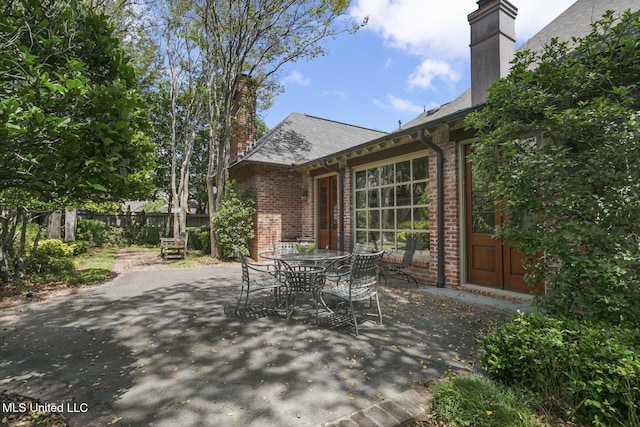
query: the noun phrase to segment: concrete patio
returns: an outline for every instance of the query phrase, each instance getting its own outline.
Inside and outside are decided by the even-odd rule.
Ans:
[[[361,325],[359,337],[335,318],[324,317],[320,322],[301,310],[290,321],[263,311],[242,322],[234,313],[240,278],[239,264],[233,263],[200,268],[125,272],[110,282],[36,304],[25,304],[0,311],[0,389],[25,394],[54,405],[69,404],[65,415],[71,425],[196,426],[287,426],[352,425],[350,419],[372,420],[363,414],[370,408],[385,408],[385,403],[409,398],[419,408],[424,385],[450,372],[467,372],[475,368],[477,338],[516,309],[524,309],[528,306],[453,290],[421,285],[419,290],[396,281],[380,291],[385,325],[367,321]],[[385,425],[394,425],[393,413],[377,411]]]

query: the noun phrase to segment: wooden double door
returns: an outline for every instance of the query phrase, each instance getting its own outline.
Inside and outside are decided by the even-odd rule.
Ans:
[[[337,249],[338,217],[338,199],[337,176],[331,176],[318,179],[317,184],[317,210],[316,214],[317,220],[317,230],[318,248],[327,249]]]
[[[501,225],[504,220],[503,215],[497,210],[486,189],[479,180],[474,180],[472,164],[466,160],[465,175],[465,189],[467,257],[466,264],[467,282],[508,290],[520,292],[532,292],[543,293],[545,288],[542,284],[531,287],[524,280],[525,269],[522,264],[524,254],[505,241],[493,237],[495,227]],[[465,158],[471,153],[471,146],[465,146]]]

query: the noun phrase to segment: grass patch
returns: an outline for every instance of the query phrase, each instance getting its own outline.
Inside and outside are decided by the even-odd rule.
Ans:
[[[208,254],[204,254],[201,250],[187,250],[187,255],[186,259],[175,259],[169,260],[169,266],[173,268],[187,268],[200,267],[220,263],[220,260],[212,257]],[[160,248],[158,247],[144,248],[159,257],[160,257]]]
[[[194,250],[187,251],[187,255],[186,259],[180,260],[173,260],[169,263],[171,267],[182,268],[199,267],[219,263],[220,261],[214,258],[209,255],[202,254],[202,252]]]
[[[538,419],[528,405],[528,400],[523,393],[519,393],[516,389],[504,387],[484,376],[476,374],[470,374],[453,378],[434,386],[432,406],[436,420],[447,423],[452,426],[496,427],[509,426],[518,426],[531,427],[546,426],[543,422]]]
[[[92,248],[87,252],[73,257],[73,270],[69,271],[50,272],[28,275],[22,280],[16,280],[8,284],[0,284],[0,306],[7,306],[24,301],[38,301],[60,291],[71,290],[105,281],[111,276],[117,248]],[[26,293],[30,294],[28,299]]]
[[[76,265],[76,271],[71,274],[68,278],[71,283],[78,285],[88,285],[102,281],[109,277],[112,271],[117,250],[116,248],[93,248],[88,252],[77,257],[75,261]]]

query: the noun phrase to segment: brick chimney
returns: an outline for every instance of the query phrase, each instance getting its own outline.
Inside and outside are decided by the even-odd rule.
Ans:
[[[518,9],[506,0],[479,0],[477,10],[467,16],[471,29],[471,91],[472,107],[485,102],[488,95],[487,90],[494,81],[507,75],[510,68],[510,62],[515,56],[515,20]]]
[[[240,79],[236,96],[237,110],[234,131],[231,139],[230,152],[230,162],[233,163],[255,142],[257,130],[256,127],[256,86],[252,79],[248,76],[243,75]]]

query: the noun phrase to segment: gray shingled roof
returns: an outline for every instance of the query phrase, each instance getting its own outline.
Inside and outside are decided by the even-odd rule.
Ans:
[[[629,9],[633,11],[640,10],[640,1],[636,0],[579,0],[570,7],[520,47],[518,50],[523,50],[540,51],[553,38],[557,38],[560,42],[571,41],[573,37],[583,37],[591,32],[591,24],[601,19],[607,10],[613,10],[619,15],[623,12]]]
[[[629,9],[635,12],[640,10],[640,0],[578,0],[566,10],[521,46],[518,50],[530,50],[536,52],[541,51],[545,45],[554,37],[562,42],[571,41],[573,36],[579,38],[588,35],[592,29],[591,24],[601,18],[607,10],[614,10],[619,14]],[[399,132],[418,126],[427,126],[467,110],[471,109],[471,103],[470,88],[457,98],[446,104],[421,114],[417,117],[403,125],[401,129],[394,131]]]
[[[298,113],[292,113],[258,141],[254,149],[236,164],[248,162],[289,166],[305,163],[367,142],[387,135],[387,133]]]

